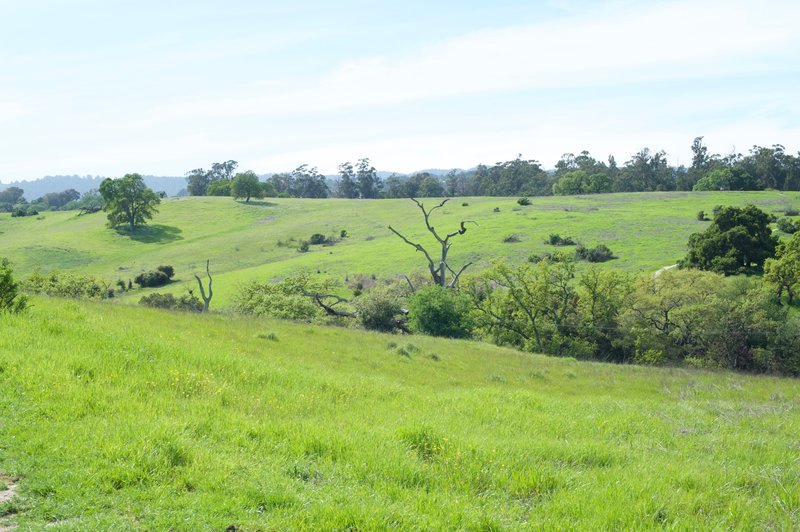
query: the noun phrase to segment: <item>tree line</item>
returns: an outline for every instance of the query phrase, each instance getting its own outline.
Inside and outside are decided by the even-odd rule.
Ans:
[[[746,154],[734,153],[723,156],[709,152],[700,136],[691,143],[692,161],[690,167],[669,165],[666,152],[645,148],[634,154],[620,166],[612,154],[605,160],[596,159],[587,151],[564,154],[551,170],[546,170],[539,161],[521,157],[491,165],[480,164],[469,171],[453,170],[442,176],[423,171],[409,175],[394,174],[382,179],[368,158],[358,159],[356,163],[344,162],[339,165],[337,176],[325,177],[314,167],[304,164],[290,172],[277,173],[262,179],[251,171],[236,174],[237,161],[213,163],[209,170],[198,168],[187,173],[187,192],[191,195],[214,195],[246,197],[243,191],[253,196],[320,198],[334,197],[355,199],[427,197],[484,196],[533,196],[589,194],[621,192],[741,190],[800,190],[800,152],[792,156],[781,144],[770,147],[754,146]],[[250,183],[237,192],[233,185],[246,177],[256,183]]]

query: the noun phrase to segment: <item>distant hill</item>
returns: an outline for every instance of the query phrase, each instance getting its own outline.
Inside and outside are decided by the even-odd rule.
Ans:
[[[101,176],[57,175],[55,176],[47,176],[31,181],[17,181],[9,183],[0,183],[0,191],[15,185],[24,190],[24,196],[29,202],[51,192],[59,192],[70,189],[76,190],[82,194],[92,189],[97,189],[105,177]],[[185,178],[176,176],[160,176],[144,175],[144,179],[146,184],[155,191],[164,191],[169,196],[175,196],[186,187]],[[431,168],[409,173],[403,173],[384,171],[377,171],[378,176],[384,180],[391,175],[408,176],[425,172],[440,177],[448,174],[452,170]],[[335,183],[339,179],[339,174],[325,175],[329,183]],[[260,175],[262,180],[266,180],[276,172],[271,172]],[[462,169],[454,169],[458,172],[462,172]]]
[[[0,183],[0,190],[13,186],[23,189],[25,197],[29,202],[50,192],[59,192],[70,189],[74,189],[82,194],[92,189],[97,189],[105,177],[98,176],[58,175],[56,176],[48,176],[30,181],[20,181],[9,183]],[[157,176],[145,175],[143,177],[146,184],[155,191],[164,191],[170,196],[174,196],[186,186],[185,177]]]

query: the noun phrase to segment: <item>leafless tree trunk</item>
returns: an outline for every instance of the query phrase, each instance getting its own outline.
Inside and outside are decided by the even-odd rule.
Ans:
[[[423,203],[414,198],[410,198],[422,211],[427,230],[432,234],[441,247],[441,254],[438,261],[434,261],[430,253],[420,244],[411,241],[391,226],[387,228],[408,244],[423,253],[428,263],[428,267],[434,283],[440,286],[451,288],[456,286],[461,275],[473,262],[468,262],[457,271],[450,267],[447,261],[447,255],[452,244],[450,239],[458,235],[462,235],[467,231],[465,223],[478,223],[468,220],[460,221],[460,229],[446,234],[443,239],[431,224],[430,217],[435,210],[443,207],[449,199],[445,199],[435,206],[426,210]],[[448,272],[454,277],[448,284],[447,279]]]
[[[210,274],[209,264],[211,260],[207,260],[206,268],[206,272],[208,277],[208,292],[207,296],[202,280],[196,273],[194,276],[196,278],[204,305],[203,308],[203,312],[208,312],[209,308],[209,305],[213,295],[212,284],[213,280]]]

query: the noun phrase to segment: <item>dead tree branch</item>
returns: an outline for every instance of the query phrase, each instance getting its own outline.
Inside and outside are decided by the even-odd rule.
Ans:
[[[194,276],[196,278],[199,288],[203,302],[203,308],[202,312],[208,312],[211,299],[212,299],[213,295],[212,285],[213,281],[210,271],[209,265],[210,259],[206,263],[206,271],[208,278],[208,292],[207,296],[202,280],[196,273]]]
[[[444,287],[452,288],[456,286],[461,274],[473,263],[467,263],[457,273],[447,262],[447,255],[452,244],[451,239],[467,232],[466,224],[471,223],[478,225],[476,221],[468,220],[460,221],[460,228],[442,237],[431,223],[430,216],[434,211],[443,207],[448,202],[449,198],[443,200],[438,204],[429,209],[425,208],[424,204],[415,198],[410,198],[419,208],[423,214],[426,229],[432,234],[441,247],[441,254],[438,262],[434,260],[429,252],[420,244],[412,241],[389,225],[389,229],[406,243],[424,254],[428,264],[428,268],[431,274],[434,284]],[[447,275],[448,271],[453,275],[453,279],[447,284]]]

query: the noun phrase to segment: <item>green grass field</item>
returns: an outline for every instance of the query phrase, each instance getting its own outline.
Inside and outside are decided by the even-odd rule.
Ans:
[[[202,273],[207,258],[215,275],[216,293],[213,308],[227,307],[239,283],[284,277],[301,271],[341,278],[358,274],[384,277],[424,270],[422,257],[386,229],[389,223],[414,240],[435,244],[423,228],[420,211],[408,200],[337,200],[273,199],[246,204],[227,198],[182,198],[165,200],[152,223],[132,236],[107,228],[103,212],[79,217],[76,212],[48,212],[37,218],[11,218],[9,214],[0,214],[1,253],[12,261],[20,277],[35,270],[70,270],[96,274],[112,282],[132,278],[139,272],[165,263],[176,267],[176,281],[168,290],[179,293],[194,286],[193,272]],[[789,206],[800,207],[800,193],[761,192],[726,192],[722,193],[653,193],[534,198],[531,206],[519,207],[515,198],[455,198],[433,216],[433,224],[442,230],[455,228],[463,218],[479,222],[455,241],[450,256],[454,265],[475,261],[474,272],[500,257],[519,263],[532,254],[555,250],[543,243],[550,233],[572,236],[590,247],[604,242],[620,257],[607,265],[632,272],[652,271],[683,258],[688,234],[702,230],[708,223],[695,220],[698,210],[710,212],[715,205],[743,205],[752,203],[770,212],[778,212]],[[343,228],[351,236],[331,247],[312,246],[308,253],[297,252],[298,242],[314,234],[337,235]],[[504,237],[516,235],[520,242],[503,243]],[[126,299],[137,300],[144,292],[136,291]]]
[[[800,390],[796,380],[687,370],[607,365],[525,354],[478,343],[398,336],[219,315],[173,314],[128,306],[35,298],[27,315],[0,317],[0,480],[17,482],[17,497],[0,505],[0,526],[17,524],[21,530],[221,530],[233,524],[241,530],[510,529],[800,529]]]

